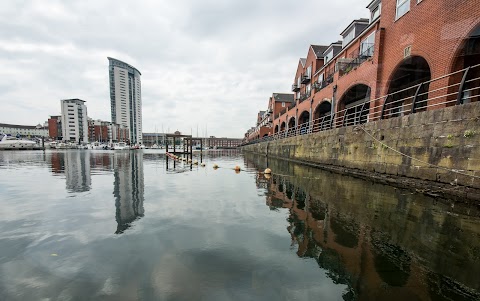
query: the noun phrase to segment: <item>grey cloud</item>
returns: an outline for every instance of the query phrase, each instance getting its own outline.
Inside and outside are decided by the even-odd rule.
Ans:
[[[208,123],[209,134],[219,136],[242,137],[244,132],[254,124],[256,113],[266,107],[268,98],[274,92],[289,92],[299,57],[304,57],[310,44],[327,44],[338,39],[340,31],[347,26],[352,19],[367,16],[366,1],[345,0],[340,3],[326,3],[311,0],[307,1],[223,1],[217,0],[197,1],[179,0],[174,2],[158,1],[126,2],[89,1],[41,1],[5,1],[0,4],[0,74],[9,88],[0,91],[0,100],[3,104],[14,99],[19,105],[6,107],[13,111],[3,112],[0,122],[30,124],[32,120],[44,120],[60,111],[59,99],[77,97],[86,100],[90,117],[109,120],[108,63],[106,56],[118,58],[135,66],[142,72],[143,130],[151,133],[162,124],[188,131],[192,126]]]

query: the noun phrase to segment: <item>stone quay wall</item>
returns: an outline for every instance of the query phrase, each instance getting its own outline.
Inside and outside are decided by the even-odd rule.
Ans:
[[[241,150],[249,152],[324,166],[340,167],[352,170],[362,170],[370,173],[391,175],[436,182],[445,184],[465,186],[475,189],[480,189],[480,102],[473,103],[416,113],[410,115],[372,122],[356,126],[351,126],[272,141],[243,146]]]

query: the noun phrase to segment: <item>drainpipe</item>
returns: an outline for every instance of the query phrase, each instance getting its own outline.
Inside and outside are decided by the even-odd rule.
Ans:
[[[331,99],[332,104],[331,107],[331,116],[334,116],[335,112],[336,104],[336,99],[337,85],[334,85],[333,88],[332,101]],[[334,120],[332,120],[334,126]]]
[[[312,132],[313,122],[312,108],[313,104],[313,96],[312,99],[310,101],[310,118],[309,122],[308,133],[311,133]]]

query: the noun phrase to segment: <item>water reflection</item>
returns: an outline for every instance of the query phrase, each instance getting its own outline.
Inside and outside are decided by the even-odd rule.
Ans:
[[[143,160],[143,153],[135,152],[130,152],[125,154],[114,156],[114,190],[116,213],[117,229],[115,233],[120,234],[130,227],[131,223],[138,218],[144,216],[144,183]]]
[[[314,258],[319,265],[335,283],[346,284],[349,288],[343,295],[343,300],[480,300],[478,276],[480,272],[480,221],[478,208],[443,201],[397,189],[278,160],[269,159],[268,166],[276,173],[269,180],[259,173],[268,165],[265,157],[246,155],[244,164],[258,170],[257,188],[266,188],[265,194],[266,204],[271,210],[288,210],[288,231],[291,237],[291,244],[300,258]]]
[[[132,222],[144,215],[144,183],[143,160],[143,153],[130,151],[126,152],[98,152],[92,153],[88,151],[66,151],[62,152],[52,152],[50,157],[51,171],[55,174],[65,174],[66,186],[68,192],[73,193],[80,193],[90,191],[92,183],[92,169],[96,174],[100,171],[109,173],[113,173],[113,193],[115,200],[115,218],[117,225],[116,234],[121,234],[131,226]]]

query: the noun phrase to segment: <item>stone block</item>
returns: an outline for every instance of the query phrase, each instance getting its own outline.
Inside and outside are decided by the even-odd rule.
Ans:
[[[436,168],[432,167],[425,166],[419,165],[414,165],[409,168],[405,167],[400,168],[398,169],[405,173],[402,174],[402,175],[413,178],[417,178],[419,179],[435,181],[436,179]]]

